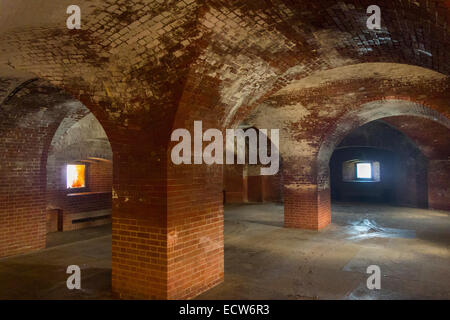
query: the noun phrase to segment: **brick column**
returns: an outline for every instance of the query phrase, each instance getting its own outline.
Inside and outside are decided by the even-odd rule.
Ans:
[[[117,129],[111,142],[113,151],[112,234],[112,290],[119,298],[130,299],[167,299],[167,263],[168,259],[167,246],[167,176],[166,151],[161,142],[153,138],[157,135],[153,132],[122,130]]]
[[[319,230],[331,223],[331,212],[330,191],[328,185],[319,185],[317,182],[317,176],[313,161],[309,161],[308,166],[302,166],[300,163],[306,160],[298,160],[298,162],[285,162],[283,170],[284,190],[284,225],[288,228],[295,228],[315,230]]]
[[[262,176],[262,201],[265,202],[282,202],[282,188],[283,188],[281,175],[279,172],[278,174],[271,176]]]
[[[222,180],[223,182],[222,168],[217,165],[184,165],[176,166],[172,165],[169,170],[168,187],[168,299],[190,299],[223,281],[224,273],[223,207]]]
[[[49,147],[54,134],[65,114],[64,108],[51,109],[51,103],[47,102],[43,106],[39,103],[41,98],[31,85],[30,91],[19,98],[13,97],[0,107],[0,257],[26,253],[46,247],[46,166]],[[48,97],[44,92],[42,96]]]
[[[123,137],[113,143],[114,160],[113,209],[112,280],[112,289],[120,298],[131,299],[188,299],[194,297],[222,281],[224,273],[222,167],[214,165],[172,165],[170,158],[170,151],[162,144],[158,146],[151,132],[145,138],[144,133],[139,132],[128,141]]]

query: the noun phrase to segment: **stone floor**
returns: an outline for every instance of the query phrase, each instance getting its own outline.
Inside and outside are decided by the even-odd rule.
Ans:
[[[0,259],[0,299],[111,299],[111,225],[80,230],[48,234],[47,249],[35,253]],[[66,281],[69,276],[66,272],[68,265],[78,265],[81,270],[81,290],[67,290]]]
[[[320,232],[282,228],[283,218],[283,206],[278,204],[228,205],[225,209],[225,282],[201,295],[197,299],[450,299],[450,219],[449,212],[366,204],[340,203],[333,205],[332,224]],[[48,235],[48,249],[32,254],[0,259],[0,299],[111,299],[111,244],[110,225],[76,231]],[[67,278],[66,269],[69,264],[79,265],[82,270],[82,291],[69,291],[64,284]],[[370,265],[379,265],[382,276],[380,290],[369,290],[366,286],[366,268]]]

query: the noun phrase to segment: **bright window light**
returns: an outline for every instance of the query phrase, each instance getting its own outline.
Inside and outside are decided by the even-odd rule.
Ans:
[[[67,187],[68,189],[77,188],[81,188],[85,187],[85,165],[67,165]]]
[[[370,163],[357,163],[356,166],[356,171],[357,179],[372,179],[372,164]]]

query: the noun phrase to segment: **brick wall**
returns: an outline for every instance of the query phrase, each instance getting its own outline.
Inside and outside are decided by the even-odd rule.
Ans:
[[[166,154],[159,144],[161,141],[151,138],[152,134],[166,132],[160,128],[153,127],[156,132],[150,132],[148,136],[144,133],[136,132],[135,135],[118,130],[115,132],[121,136],[113,138],[121,141],[114,144],[113,149],[114,155],[113,170],[112,269],[112,290],[118,297],[126,299],[167,299],[167,286],[168,260],[167,243],[168,239],[167,216],[167,195]],[[142,146],[134,149],[135,145]]]
[[[29,252],[45,247],[47,229],[46,194],[46,167],[48,151],[53,136],[63,118],[83,111],[77,107],[69,108],[63,101],[73,101],[69,96],[41,81],[33,81],[24,86],[19,88],[9,96],[0,109],[0,156],[1,160],[0,173],[0,257]],[[59,103],[59,108],[53,108],[55,103]]]
[[[263,202],[283,202],[283,193],[282,195],[283,187],[283,182],[282,178],[281,169],[280,169],[279,173],[275,175],[267,176],[263,176],[261,181],[262,185],[262,196]]]
[[[89,188],[91,192],[104,192],[111,193],[112,185],[112,180],[113,166],[111,161],[103,161],[101,160],[97,162],[94,161],[89,163],[88,178]]]
[[[428,164],[428,203],[430,208],[440,210],[450,210],[450,187],[449,183],[450,179],[450,160],[431,160]]]
[[[386,65],[386,69],[380,64],[372,67],[362,65],[337,68],[333,71],[325,71],[291,84],[271,97],[250,116],[246,123],[262,128],[280,128],[280,149],[283,160],[285,219],[286,226],[317,229],[331,219],[331,209],[328,203],[329,177],[329,160],[336,147],[353,130],[369,122],[382,118],[400,118],[397,123],[391,122],[390,125],[407,135],[427,157],[443,156],[442,150],[448,150],[448,141],[446,131],[437,128],[448,126],[448,109],[445,102],[448,98],[448,80],[438,74],[426,74],[421,70],[422,77],[416,78],[411,76],[416,70],[412,67]],[[432,123],[425,124],[422,119],[433,119]],[[378,76],[373,75],[375,68],[381,72]],[[419,127],[412,126],[414,122],[422,123]]]
[[[302,94],[294,93],[272,104],[285,109],[295,106],[299,113],[293,112],[281,126],[287,128],[296,144],[285,143],[294,152],[302,152],[313,157],[297,158],[303,167],[315,167],[319,148],[332,127],[343,114],[360,106],[362,101],[401,96],[438,106],[441,112],[448,115],[447,98],[439,97],[439,89],[448,90],[443,80],[424,81],[419,87],[406,81],[392,81],[385,74],[399,74],[393,66],[366,66],[365,62],[390,62],[421,66],[449,75],[447,31],[448,15],[442,1],[382,1],[384,38],[379,38],[379,32],[367,32],[364,28],[367,4],[358,1],[338,2],[329,0],[313,1],[223,3],[196,1],[151,2],[136,0],[130,7],[104,1],[89,4],[90,8],[101,15],[84,15],[82,30],[67,30],[66,25],[55,20],[62,9],[51,2],[16,2],[14,12],[21,12],[21,19],[11,19],[11,24],[2,30],[0,61],[11,66],[15,71],[24,70],[64,88],[85,103],[106,126],[114,148],[113,235],[113,290],[125,297],[163,298],[179,296],[192,297],[223,277],[223,246],[220,239],[222,188],[215,189],[219,181],[207,181],[208,169],[190,175],[203,183],[196,188],[198,195],[190,198],[190,185],[169,174],[166,154],[170,129],[187,126],[193,120],[217,120],[211,127],[232,127],[244,120],[264,100],[295,79],[300,79],[319,70],[334,70],[342,79],[349,70],[335,70],[341,66],[364,64],[357,73],[367,76],[319,88],[299,89]],[[192,242],[201,248],[193,257],[212,257],[198,269],[192,268],[178,276],[171,266],[186,258],[191,268],[194,263],[176,250],[168,254],[168,246],[176,240],[181,245]],[[28,193],[17,189],[18,199],[11,186],[23,183],[17,176],[5,174],[4,191],[13,190],[4,197],[2,222],[11,223],[6,218],[15,204],[20,204]],[[323,209],[327,210],[326,195],[307,196],[302,190],[310,184],[326,191],[327,174],[316,168],[314,180],[291,180],[285,183],[306,199],[325,199]],[[176,237],[177,232],[191,228],[188,220],[180,218],[176,210],[187,212],[204,227],[209,239],[216,239],[209,246],[200,235]],[[49,13],[38,21],[32,17],[38,9]],[[28,221],[22,209],[14,213],[18,220]],[[426,78],[430,70],[421,69],[418,78]],[[418,72],[404,71],[403,75],[417,78]],[[24,159],[19,159],[13,167],[19,172]],[[15,225],[6,230],[12,242]],[[40,195],[35,193],[27,199],[40,202]],[[210,224],[208,213],[220,221]],[[179,190],[167,196],[168,186]],[[300,216],[309,212],[306,205],[304,211],[295,211]],[[293,197],[288,203],[303,205]],[[317,210],[314,226],[320,227]],[[334,77],[318,76],[333,82]],[[310,86],[315,78],[304,81]],[[30,168],[27,172],[41,176]],[[88,2],[81,0],[82,9]],[[4,140],[6,148],[13,146]],[[308,171],[301,167],[300,175]],[[26,123],[24,115],[19,121]]]
[[[71,119],[72,121],[63,121],[52,140],[47,161],[47,208],[61,211],[63,219],[63,231],[66,231],[104,224],[111,222],[112,193],[112,177],[113,171],[111,147],[104,131],[97,119],[90,112],[81,118]],[[66,172],[68,164],[84,164],[86,168],[86,187],[78,189],[67,189]]]
[[[276,175],[268,176],[253,175],[249,176],[246,174],[243,175],[243,165],[226,165],[224,168],[224,181],[225,203],[236,203],[259,202],[282,202],[283,198],[282,191],[283,189],[282,176],[280,172]]]
[[[48,133],[44,130],[13,127],[5,122],[17,120],[11,118],[9,113],[1,112],[0,129],[2,133],[0,137],[1,160],[0,175],[0,257],[23,253],[43,248],[45,247],[46,222],[45,201],[45,191],[42,187],[42,175],[41,158]]]
[[[115,157],[114,166],[113,221],[113,275],[112,282],[113,290],[120,298],[173,299],[183,299],[192,298],[222,281],[224,272],[223,249],[223,207],[222,170],[221,166],[191,165],[174,166],[167,156],[167,152],[159,144],[165,140],[157,141],[149,134],[136,136],[132,143],[118,144],[114,151],[127,155],[126,159]],[[135,143],[148,146],[147,148],[131,149]],[[165,132],[159,128],[155,128],[156,132]]]
[[[247,176],[244,172],[244,165],[225,165],[223,171],[224,169],[224,181],[225,203],[244,203],[248,201],[248,192],[247,194],[248,182]]]

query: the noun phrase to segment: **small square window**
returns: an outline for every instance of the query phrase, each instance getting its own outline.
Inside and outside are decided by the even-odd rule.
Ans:
[[[370,163],[357,163],[356,166],[356,175],[357,179],[372,179],[372,164]]]
[[[86,171],[86,166],[84,165],[67,165],[67,189],[82,188],[86,187],[86,179],[85,175]]]

